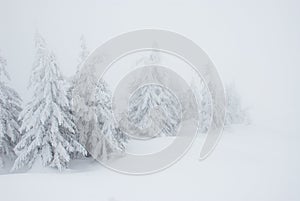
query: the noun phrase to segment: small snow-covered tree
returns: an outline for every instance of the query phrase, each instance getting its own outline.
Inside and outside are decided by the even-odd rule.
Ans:
[[[239,124],[248,124],[250,120],[249,119],[248,111],[244,108],[242,106],[239,94],[238,94],[234,85],[233,84],[226,86],[226,116],[225,123],[226,125]]]
[[[243,108],[238,94],[233,84],[225,87],[226,97],[226,106],[225,126],[229,126],[235,124],[245,124],[249,123],[249,117],[246,109]],[[203,133],[207,132],[213,120],[212,117],[212,100],[211,95],[206,85],[205,85],[203,81],[196,85],[194,81],[192,84],[192,87],[196,96],[199,106],[198,106],[200,118],[200,127],[199,132]]]
[[[94,128],[94,120],[96,116],[95,105],[95,101],[93,95],[94,91],[93,91],[95,87],[97,82],[92,71],[89,69],[84,69],[79,72],[78,76],[76,76],[76,80],[72,94],[72,102],[74,111],[75,119],[76,124],[78,129],[78,140],[83,146],[87,145],[88,138],[90,134]]]
[[[152,132],[159,132],[158,136],[159,135],[174,135],[181,120],[181,111],[180,104],[177,99],[175,95],[166,88],[157,84],[149,84],[141,87],[136,90],[131,98],[130,97],[129,106],[128,120],[135,128],[136,126],[135,130],[138,129],[139,135],[151,137],[150,135],[157,134]],[[152,50],[150,54],[143,57],[136,62],[135,66],[142,65],[152,65],[154,66],[150,69],[143,71],[143,76],[137,78],[133,81],[132,86],[139,86],[144,81],[141,79],[151,80],[155,80],[159,83],[163,83],[163,79],[167,79],[167,76],[162,72],[158,70],[160,69],[154,65],[160,65],[161,59],[160,52],[156,50]],[[150,128],[155,129],[149,132],[147,128]],[[152,47],[157,48],[156,43]]]
[[[9,160],[11,161],[15,160],[15,154],[13,150],[14,147],[18,141],[20,137],[19,129],[20,127],[20,122],[18,119],[19,114],[21,111],[21,98],[15,90],[11,88],[6,85],[5,80],[11,80],[6,70],[7,61],[0,55],[0,168],[3,168],[5,164],[5,161]]]
[[[97,84],[97,79],[94,73],[93,68],[83,68],[84,63],[89,53],[87,46],[86,41],[83,34],[80,39],[80,52],[79,54],[77,70],[71,81],[71,101],[75,119],[75,121],[77,128],[77,132],[76,136],[78,140],[85,148],[88,144],[88,139],[90,135],[95,128],[94,124],[96,116],[96,112],[95,99],[93,95]]]
[[[124,152],[125,146],[127,139],[126,135],[122,132],[117,123],[115,122],[112,111],[111,98],[112,100],[111,94],[106,83],[100,80],[97,84],[95,92],[95,107],[96,117],[94,120],[94,128],[91,133],[88,142],[89,150],[93,151],[92,155],[98,159],[105,160],[109,159],[112,155],[116,155],[120,154]]]
[[[180,105],[178,101],[174,95],[170,91],[163,87],[159,85],[150,84],[143,86],[136,91],[131,98],[129,104],[129,119],[134,125],[140,129],[144,129],[154,126],[155,131],[161,131],[160,135],[172,135],[176,134],[176,130],[180,122],[181,115],[180,111]],[[146,133],[142,135],[150,135]],[[156,117],[152,119],[151,117]],[[155,129],[156,126],[158,130]],[[151,116],[154,114],[155,116]]]
[[[124,151],[127,138],[114,120],[112,112],[111,99],[111,93],[108,88],[108,85],[103,80],[97,81],[99,80],[95,77],[94,68],[88,67],[83,68],[83,64],[89,54],[85,39],[81,36],[81,51],[79,55],[79,67],[73,82],[72,102],[74,108],[75,120],[78,130],[78,136],[79,142],[92,152],[91,154],[99,159],[109,159],[114,154],[120,153]]]
[[[199,132],[201,133],[205,133],[208,131],[210,124],[212,120],[212,106],[211,97],[208,89],[204,82],[201,82],[196,84],[195,81],[193,81],[191,87],[196,98],[198,104],[199,122]]]
[[[57,63],[55,55],[47,49],[47,46],[45,41],[41,35],[37,33],[35,38],[36,54],[36,58],[34,64],[30,81],[30,85],[33,89],[34,93],[32,101],[30,101],[22,112],[20,116],[22,123],[21,129],[22,135],[20,142],[16,145],[15,150],[18,156],[15,162],[12,170],[16,170],[25,167],[30,168],[38,157],[40,158],[44,166],[57,167],[60,171],[67,167],[70,160],[70,155],[75,152],[86,154],[84,147],[77,142],[74,138],[76,128],[70,112],[70,104],[67,95],[66,83],[62,76]]]
[[[87,57],[89,53],[86,43],[85,37],[82,35],[80,38],[80,51],[78,59],[77,69],[75,75],[69,79],[70,86],[68,91],[69,99],[71,103],[72,114],[74,115],[75,122],[77,126],[77,131],[75,135],[76,139],[83,145],[85,146],[87,141],[87,134],[91,129],[89,123],[90,115],[88,119],[87,117],[89,114],[93,116],[93,110],[89,110],[89,108],[84,106],[88,105],[92,107],[93,103],[87,103],[85,99],[82,99],[80,95],[86,96],[89,91],[85,87],[87,86],[89,90],[94,86],[96,82],[96,78],[93,76],[92,72],[85,70],[86,71],[81,71],[82,66]],[[76,155],[75,158],[81,157],[81,155]],[[80,107],[77,106],[80,105]]]

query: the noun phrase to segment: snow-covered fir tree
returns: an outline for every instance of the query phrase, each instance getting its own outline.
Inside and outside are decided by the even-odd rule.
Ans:
[[[71,101],[78,133],[76,134],[78,140],[82,145],[86,147],[88,142],[88,139],[92,132],[95,128],[96,108],[95,103],[94,90],[97,84],[97,79],[94,73],[93,68],[84,68],[83,66],[86,59],[89,53],[86,42],[85,37],[82,35],[80,39],[80,51],[79,55],[78,60],[77,70],[71,81],[72,92]]]
[[[240,97],[236,90],[235,85],[231,84],[226,87],[226,116],[225,123],[226,125],[239,124],[246,124],[250,123],[249,115],[247,109],[243,108]]]
[[[129,103],[129,107],[128,120],[138,129],[140,133],[139,135],[151,137],[150,135],[156,134],[158,133],[153,133],[152,134],[153,130],[149,134],[146,128],[154,129],[155,132],[159,132],[158,136],[159,135],[174,135],[180,122],[181,116],[181,110],[180,105],[175,95],[166,88],[157,84],[149,84],[141,87],[136,90],[133,95],[130,99]],[[136,62],[135,66],[142,65],[153,65],[152,69],[143,71],[143,76],[138,77],[133,81],[132,86],[139,86],[144,81],[140,79],[155,80],[159,83],[165,83],[162,81],[168,77],[158,70],[160,69],[154,65],[158,65],[161,61],[161,57],[159,51],[154,50],[148,55],[143,57]],[[153,44],[154,48],[157,48],[157,44]]]
[[[95,108],[96,112],[95,125],[92,131],[88,141],[88,150],[90,150],[94,153],[91,154],[98,159],[102,160],[106,160],[110,158],[114,155],[119,155],[123,153],[125,149],[125,144],[127,140],[127,136],[123,133],[114,119],[112,111],[112,107],[111,102],[112,98],[111,93],[108,89],[108,87],[106,83],[100,80],[97,84],[95,94]]]
[[[20,137],[19,129],[20,127],[20,121],[17,119],[21,111],[21,99],[17,92],[13,89],[8,86],[5,81],[11,80],[6,70],[7,61],[0,55],[0,168],[4,167],[6,161],[11,161],[15,160],[15,154],[13,150],[14,147],[18,141]]]
[[[22,138],[15,148],[15,152],[17,153],[17,158],[12,169],[15,170],[25,167],[30,168],[37,159],[40,159],[43,165],[58,168],[60,171],[68,166],[71,159],[70,156],[73,153],[78,152],[82,154],[87,154],[84,148],[80,143],[75,140],[74,135],[76,131],[76,127],[72,118],[69,100],[67,97],[67,90],[65,81],[60,71],[55,55],[50,51],[48,49],[45,41],[41,35],[37,33],[35,38],[36,56],[30,80],[30,85],[34,92],[32,100],[27,105],[20,115],[20,119],[22,120],[22,125],[20,129],[22,133]]]
[[[88,119],[85,119],[83,115],[84,111],[79,110],[84,108],[80,107],[76,107],[76,103],[78,105],[86,105],[86,103],[81,103],[81,101],[85,101],[83,99],[79,100],[79,96],[76,97],[76,95],[79,95],[79,92],[83,92],[81,87],[88,83],[90,88],[91,87],[95,85],[96,81],[92,79],[82,79],[84,78],[88,78],[88,74],[82,74],[81,69],[81,68],[89,53],[84,35],[83,34],[80,38],[80,52],[78,58],[78,62],[76,71],[75,75],[70,78],[69,81],[68,97],[71,103],[71,108],[77,127],[77,131],[75,135],[75,137],[81,144],[85,146],[86,145],[86,141],[85,137],[88,135],[80,135],[80,133],[85,133],[84,129],[85,130],[90,130],[84,127],[87,125]],[[79,154],[80,155],[75,155],[75,158],[79,158],[83,156]],[[84,91],[87,92],[85,89]],[[77,114],[80,113],[81,115]],[[91,81],[93,82],[88,82]],[[92,112],[91,110],[90,113]],[[80,118],[83,117],[82,119]]]
[[[195,82],[195,80],[193,80],[191,86],[192,89],[197,101],[198,106],[199,120],[199,132],[202,133],[206,133],[208,130],[212,120],[212,105],[211,96],[207,87],[204,82],[201,81]]]
[[[199,114],[200,119],[199,128],[200,133],[206,133],[211,125],[212,119],[212,100],[211,95],[207,87],[203,81],[197,83],[193,80],[191,87],[192,87],[198,103]],[[249,116],[246,109],[243,108],[238,94],[234,86],[235,85],[229,85],[225,87],[226,97],[226,106],[225,110],[226,110],[225,122],[224,122],[227,127],[234,124],[245,124],[249,123]]]
[[[153,127],[155,131],[161,131],[160,135],[172,135],[176,134],[176,130],[180,122],[181,114],[180,104],[174,95],[167,89],[159,85],[152,84],[143,86],[136,91],[131,98],[129,105],[129,120],[137,127],[142,130],[150,127]],[[148,133],[142,133],[145,135],[152,134]]]
[[[96,85],[97,81],[92,71],[88,69],[83,69],[76,75],[76,79],[73,91],[72,92],[72,104],[75,117],[75,121],[77,126],[78,132],[78,140],[83,146],[87,145],[88,138],[94,128],[94,120],[96,116],[96,110],[95,101],[93,95],[94,91],[91,89],[94,89]]]
[[[104,160],[109,159],[114,154],[123,153],[127,139],[126,135],[121,131],[118,125],[114,120],[112,112],[111,99],[111,93],[106,83],[102,80],[99,81],[95,76],[94,69],[90,67],[83,67],[84,62],[89,53],[85,40],[82,36],[81,39],[81,51],[79,55],[79,69],[74,77],[73,85],[72,100],[78,133],[79,142],[87,148],[87,150],[91,151],[93,156]]]

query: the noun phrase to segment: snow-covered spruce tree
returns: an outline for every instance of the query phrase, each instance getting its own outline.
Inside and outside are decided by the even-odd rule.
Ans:
[[[14,147],[18,141],[20,137],[19,129],[20,127],[20,121],[17,119],[21,111],[21,98],[15,90],[11,88],[6,85],[5,80],[11,80],[5,68],[7,64],[6,60],[0,55],[0,168],[3,168],[7,160],[11,161],[15,160],[15,154],[13,150]]]
[[[96,110],[95,101],[93,95],[94,91],[91,89],[95,88],[97,82],[92,71],[88,69],[82,69],[76,76],[76,80],[72,94],[72,104],[75,118],[75,122],[77,127],[78,133],[78,140],[83,146],[87,145],[88,138],[94,128],[94,120],[96,116]]]
[[[201,81],[200,83],[193,80],[191,86],[191,87],[196,98],[198,104],[199,118],[199,132],[201,133],[205,133],[208,131],[212,118],[212,106],[211,97],[208,89],[204,82]]]
[[[250,120],[249,119],[248,111],[244,108],[242,106],[239,94],[238,94],[234,85],[233,84],[226,86],[226,116],[225,123],[226,125],[239,124],[248,124]]]
[[[76,98],[73,98],[80,92],[82,88],[80,87],[84,87],[87,83],[91,83],[90,84],[89,87],[90,87],[94,86],[96,81],[92,82],[86,82],[88,77],[89,76],[85,74],[81,74],[81,68],[89,53],[86,43],[85,37],[82,35],[80,38],[80,52],[79,54],[77,67],[75,75],[70,78],[69,81],[68,97],[70,101],[71,105],[72,114],[73,114],[75,122],[77,126],[75,137],[82,145],[86,145],[86,138],[85,140],[86,135],[80,135],[80,133],[84,133],[86,132],[82,129],[88,130],[89,129],[85,129],[85,125],[89,124],[87,123],[88,119],[82,118],[83,111],[75,111],[83,108],[76,107],[75,104],[81,104],[82,106],[82,103],[74,103],[77,101],[84,101]],[[80,154],[75,154],[74,157],[76,158],[80,158],[83,156]],[[79,112],[82,115],[78,115]],[[92,79],[89,80],[93,81]]]
[[[140,135],[150,137],[153,133],[148,133],[148,130],[145,128],[153,127],[155,132],[160,132],[159,135],[172,135],[176,134],[176,130],[180,122],[181,114],[181,110],[180,105],[175,95],[171,93],[168,89],[156,84],[148,84],[150,85],[145,85],[136,90],[129,102],[129,107],[128,120],[139,130]],[[155,66],[161,62],[161,57],[158,51],[151,51],[149,55],[143,57],[136,62],[136,66],[141,65],[154,65],[150,70],[147,70],[142,72],[144,75],[139,78],[135,79],[132,84],[134,86],[139,86],[142,80],[140,79],[155,80],[159,83],[163,83],[163,79],[168,78]],[[158,48],[156,44],[153,44],[154,48]],[[150,121],[150,119],[154,120],[155,122]]]
[[[225,122],[224,122],[227,127],[234,124],[245,124],[249,123],[249,117],[246,109],[243,108],[238,94],[233,84],[225,87],[226,95],[226,113]],[[210,93],[206,85],[202,82],[197,86],[196,87],[195,82],[193,82],[192,87],[194,90],[199,106],[200,123],[200,127],[199,131],[202,133],[206,133],[208,130],[211,124],[212,118],[212,101]]]
[[[122,132],[117,124],[114,120],[112,113],[111,98],[111,94],[106,83],[102,80],[98,81],[92,67],[83,68],[83,64],[89,54],[85,40],[82,36],[81,38],[81,51],[79,55],[79,67],[73,80],[72,99],[73,109],[74,107],[75,120],[78,130],[78,138],[80,143],[85,146],[88,150],[94,152],[91,154],[99,159],[109,159],[113,154],[117,154],[124,151],[125,145],[127,139],[126,135]]]
[[[180,105],[178,101],[174,95],[168,90],[162,86],[152,84],[143,86],[136,91],[131,98],[129,104],[129,120],[137,127],[142,130],[148,128],[153,124],[159,129],[154,131],[161,131],[160,135],[172,135],[176,134],[176,130],[180,122],[181,115],[180,110]],[[140,135],[150,135],[147,133],[143,133]],[[150,118],[154,114],[156,118]],[[149,119],[156,120],[153,122]],[[155,110],[156,114],[153,113]]]
[[[110,158],[114,155],[119,155],[123,153],[125,148],[125,144],[127,140],[127,137],[120,129],[113,117],[111,101],[112,97],[110,92],[106,83],[100,80],[97,84],[95,92],[95,107],[96,117],[94,121],[95,126],[94,126],[90,136],[88,139],[88,150],[91,150],[93,152],[91,154],[98,159],[102,160],[106,160]]]
[[[70,97],[71,97],[73,93],[74,87],[77,83],[79,80],[80,72],[81,68],[89,53],[89,51],[87,47],[86,42],[84,35],[83,34],[80,38],[80,52],[78,56],[78,62],[75,75],[70,77],[69,80],[68,78],[70,84],[69,89],[69,93]]]
[[[75,121],[77,128],[77,132],[76,136],[78,140],[82,145],[86,147],[88,143],[88,139],[92,132],[95,128],[96,108],[95,103],[94,90],[97,84],[97,79],[94,73],[93,68],[83,68],[84,61],[85,61],[89,53],[84,36],[81,36],[80,41],[80,51],[78,60],[78,64],[76,73],[71,80],[71,101],[75,119]]]
[[[145,78],[144,76],[146,75],[146,79],[155,80],[159,83],[161,83],[164,78],[168,77],[164,74],[158,71],[158,68],[154,67],[149,71],[143,72],[143,76],[139,76],[134,79],[131,84],[131,85],[135,90],[135,86],[140,86],[143,81]],[[152,50],[149,54],[143,56],[134,63],[133,66],[135,68],[141,66],[149,66],[154,65],[152,66],[159,65],[161,62],[161,55],[159,51]],[[158,46],[155,42],[153,45],[153,48],[158,48]]]
[[[22,121],[22,125],[20,130],[22,133],[22,138],[15,148],[15,152],[17,153],[17,158],[12,169],[15,170],[25,167],[29,168],[32,166],[36,159],[40,157],[43,165],[58,168],[60,171],[68,166],[70,159],[70,154],[77,152],[84,154],[86,154],[85,148],[74,139],[74,134],[76,128],[70,113],[70,104],[67,95],[67,91],[64,80],[61,74],[54,54],[48,50],[45,42],[41,35],[36,34],[35,42],[36,50],[36,58],[34,63],[30,81],[30,85],[33,89],[34,93],[33,98],[21,113],[20,118]]]

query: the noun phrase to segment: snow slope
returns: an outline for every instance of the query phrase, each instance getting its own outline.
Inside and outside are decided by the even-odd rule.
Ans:
[[[295,133],[289,133],[277,132],[271,129],[254,126],[243,127],[235,126],[229,130],[225,130],[221,140],[213,154],[204,161],[199,161],[198,156],[205,136],[198,137],[191,149],[185,157],[169,169],[155,174],[143,176],[133,176],[120,174],[107,169],[92,160],[72,162],[71,169],[59,174],[55,169],[40,169],[36,167],[28,173],[4,175],[0,176],[1,200],[10,201],[38,201],[43,200],[47,201],[60,200],[81,201],[85,200],[94,201],[181,201],[185,200],[192,201],[206,200],[217,201],[225,200],[238,201],[299,200],[300,194],[298,187],[300,183],[300,160],[298,156],[300,141],[300,137]],[[161,138],[146,142],[145,146],[133,142],[129,143],[129,151],[134,152],[146,147],[149,151],[154,147],[162,147],[170,143],[170,138]]]

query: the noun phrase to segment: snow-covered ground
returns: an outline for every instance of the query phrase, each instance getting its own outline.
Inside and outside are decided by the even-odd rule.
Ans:
[[[21,201],[60,200],[81,201],[85,200],[94,201],[155,201],[162,200],[179,201],[186,200],[190,201],[209,200],[219,201],[223,200],[234,201],[247,200],[251,201],[300,200],[299,188],[300,184],[300,160],[298,156],[300,143],[300,136],[295,133],[286,133],[253,125],[251,126],[236,126],[225,130],[220,142],[214,152],[204,161],[198,161],[199,153],[205,136],[199,137],[185,157],[167,170],[155,174],[142,176],[134,176],[119,174],[106,168],[91,160],[85,161],[76,161],[71,164],[71,170],[60,173],[53,169],[41,169],[34,167],[29,173],[4,175],[0,175],[1,200],[10,201]],[[128,149],[132,152],[146,148],[150,150],[154,147],[164,147],[170,142],[170,138],[160,138],[146,142],[145,146],[131,142]]]

